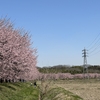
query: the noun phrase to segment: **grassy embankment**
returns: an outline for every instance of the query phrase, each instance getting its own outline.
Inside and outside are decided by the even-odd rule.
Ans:
[[[38,97],[39,93],[38,89],[32,86],[28,83],[0,83],[0,100],[38,100]]]
[[[17,82],[19,83],[0,83],[0,100],[40,100],[42,99],[39,99],[39,89],[35,87],[30,85],[30,83],[21,83]],[[80,96],[75,95],[72,93],[64,89],[64,88],[53,86],[53,88],[50,88],[44,96],[43,94],[43,98],[42,100],[84,100],[79,97]]]
[[[43,100],[83,100],[83,99],[76,95],[70,92],[65,90],[66,89],[59,87],[55,87],[57,88],[53,88],[46,93],[48,94],[44,96]]]

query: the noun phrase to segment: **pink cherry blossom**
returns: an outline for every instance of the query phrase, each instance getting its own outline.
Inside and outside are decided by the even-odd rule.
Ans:
[[[8,22],[6,19],[1,19],[0,22],[0,78],[7,79],[14,79],[16,80],[20,78],[27,79],[25,80],[36,79],[38,77],[38,73],[39,73],[36,67],[37,62],[37,58],[36,54],[37,50],[36,49],[32,49],[31,46],[30,39],[28,35],[28,33],[18,29],[14,29],[12,24],[11,24],[9,20]]]

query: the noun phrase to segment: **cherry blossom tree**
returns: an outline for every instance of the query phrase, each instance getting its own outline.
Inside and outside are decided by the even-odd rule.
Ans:
[[[28,80],[32,79],[36,79],[38,77],[38,73],[39,73],[36,67],[37,60],[37,56],[36,54],[37,50],[32,48],[31,49],[31,44],[30,39],[27,32],[23,31],[19,29],[14,29],[14,28],[10,21],[5,19],[1,19],[0,22],[0,78],[5,79],[18,79],[20,78]]]

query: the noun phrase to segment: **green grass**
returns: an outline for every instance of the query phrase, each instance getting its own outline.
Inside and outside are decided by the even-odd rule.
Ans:
[[[19,83],[0,83],[0,100],[38,100],[39,94],[39,93],[38,89],[30,85],[30,83],[23,83],[17,82]]]
[[[30,82],[23,83],[17,82],[19,83],[0,83],[0,100],[39,100],[39,89],[36,87],[30,85]],[[45,95],[43,96],[43,100],[83,100],[83,99],[76,95],[68,91],[63,88],[55,86],[54,87],[49,89]]]

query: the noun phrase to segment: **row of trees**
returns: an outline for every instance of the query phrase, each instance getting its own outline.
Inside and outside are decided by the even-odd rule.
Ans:
[[[36,67],[37,59],[36,51],[38,50],[31,48],[31,44],[30,39],[27,32],[23,31],[25,30],[15,29],[14,27],[10,21],[11,20],[1,19],[0,20],[0,78],[3,80],[9,79],[11,80],[26,79],[24,80],[36,79],[39,72],[38,71]]]
[[[61,65],[56,65],[56,66],[42,67],[43,68],[39,67],[38,66],[38,70],[42,73],[68,73],[75,74],[79,74],[83,73],[83,66],[75,66]],[[91,73],[100,73],[100,66],[98,65],[90,65],[92,66],[88,66],[88,72]],[[85,70],[86,72],[86,69]]]
[[[91,78],[95,78],[100,79],[100,74],[96,73],[82,74],[73,74],[75,75],[68,73],[47,73],[49,74],[45,73],[46,74],[41,73],[39,77],[40,80],[51,80],[64,79],[78,79]]]

